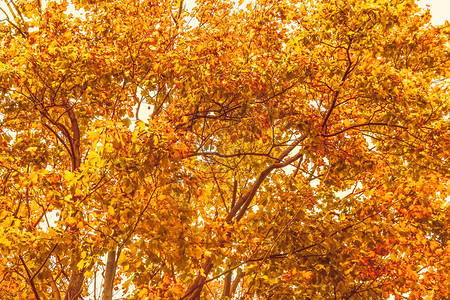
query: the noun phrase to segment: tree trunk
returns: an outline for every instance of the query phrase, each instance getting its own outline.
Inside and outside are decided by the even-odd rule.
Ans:
[[[231,287],[230,295],[234,295],[239,284],[242,278],[244,277],[245,273],[243,271],[239,270],[238,271],[236,275],[236,278],[235,278],[233,283]]]
[[[52,274],[50,274],[49,285],[51,286],[52,292],[52,293],[54,300],[61,300],[61,297],[60,292],[57,286]]]
[[[108,253],[108,254],[106,266],[105,277],[105,281],[103,295],[103,300],[112,300],[114,280],[116,267],[116,251],[112,251]]]
[[[79,271],[81,272],[77,272],[73,274],[72,274],[67,292],[65,296],[64,300],[74,300],[78,299],[81,294],[82,290],[82,288],[85,276],[84,275],[84,270]]]
[[[210,258],[208,258],[205,263],[204,267],[203,268],[205,276],[201,275],[197,276],[197,277],[194,282],[187,291],[183,299],[192,300],[199,300],[202,290],[203,286],[206,282],[206,278],[211,270],[212,268],[212,263]]]
[[[71,155],[72,165],[72,172],[77,171],[81,164],[80,145],[80,132],[77,119],[72,106],[66,104],[67,113],[69,118],[71,122],[72,137],[68,130],[65,126],[58,122],[56,122],[62,133],[66,137],[71,150],[69,153]],[[70,279],[68,289],[66,294],[64,300],[73,300],[78,299],[81,294],[85,277],[84,275],[85,269],[81,270],[73,273]],[[78,234],[79,229],[75,227],[71,229]],[[75,202],[79,199],[75,198]]]
[[[226,275],[225,279],[224,288],[222,296],[223,299],[227,299],[231,298],[231,284],[232,276],[233,272],[231,271]]]

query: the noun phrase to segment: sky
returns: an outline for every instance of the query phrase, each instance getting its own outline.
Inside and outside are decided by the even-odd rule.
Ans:
[[[420,5],[418,6],[425,8],[427,4],[428,5],[432,16],[432,21],[433,25],[439,25],[445,23],[445,20],[450,20],[450,0],[419,0],[416,2]]]
[[[427,4],[431,12],[432,18],[432,24],[437,25],[443,24],[446,20],[450,19],[450,0],[416,0],[420,7],[426,8]],[[0,0],[0,8],[6,8],[5,5],[4,0]],[[185,0],[185,3],[189,6],[196,0]],[[3,19],[3,14],[0,10],[0,19]]]

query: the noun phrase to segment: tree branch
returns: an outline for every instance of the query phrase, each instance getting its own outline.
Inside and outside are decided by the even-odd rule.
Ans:
[[[26,272],[28,277],[27,281],[28,281],[37,300],[40,300],[40,298],[36,288],[34,284],[33,279],[31,276],[30,271],[26,265],[26,264],[22,256],[20,254],[19,256],[20,260]]]
[[[45,265],[48,260],[53,252],[56,248],[58,246],[58,242],[57,245],[56,243],[48,254],[46,258],[43,263],[42,263],[40,267],[31,278],[30,280],[33,280],[35,278]]]
[[[376,122],[372,123],[368,122],[370,123],[357,124],[350,126],[339,131],[331,134],[322,134],[323,137],[331,137],[336,136],[345,132],[359,127],[370,126],[381,126],[392,127],[396,128],[407,129],[406,127],[399,125],[384,123]]]
[[[229,214],[227,215],[226,222],[230,223],[235,216],[237,222],[242,218],[255,195],[260,186],[265,179],[273,170],[278,168],[282,168],[290,164],[300,158],[303,155],[299,153],[293,157],[283,162],[282,161],[286,156],[306,138],[305,136],[299,138],[282,152],[276,160],[276,162],[268,167],[263,171],[260,174],[257,180],[250,189],[232,209],[231,209]],[[239,214],[236,216],[236,215],[239,210]]]

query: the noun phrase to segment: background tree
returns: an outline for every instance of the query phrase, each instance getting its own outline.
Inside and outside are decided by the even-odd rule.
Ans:
[[[121,288],[133,298],[168,299],[386,299],[391,295],[413,299],[441,299],[449,294],[448,272],[450,248],[448,241],[449,100],[447,79],[449,67],[448,26],[431,27],[429,13],[420,11],[414,1],[255,1],[245,6],[229,1],[198,1],[192,10],[187,10],[183,1],[121,1],[74,2],[8,2],[7,19],[1,23],[0,76],[0,176],[3,184],[0,199],[0,298],[73,299],[99,297],[98,290],[89,296],[105,265],[103,299],[112,299],[112,288]],[[71,16],[69,6],[74,4],[80,16]]]

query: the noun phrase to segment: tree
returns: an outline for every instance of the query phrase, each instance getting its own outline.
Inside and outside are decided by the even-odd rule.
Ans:
[[[2,183],[0,199],[0,298],[5,299],[100,299],[95,282],[104,271],[103,299],[111,299],[114,288],[123,289],[133,299],[384,299],[394,295],[399,299],[444,299],[450,292],[448,269],[450,261],[448,210],[450,111],[448,88],[449,52],[449,26],[430,26],[430,12],[420,10],[413,0],[335,1],[260,0],[245,5],[226,0],[199,0],[190,11],[182,1],[127,0],[60,2],[6,1],[1,29],[0,68],[0,179]],[[79,16],[68,13],[74,4]]]

